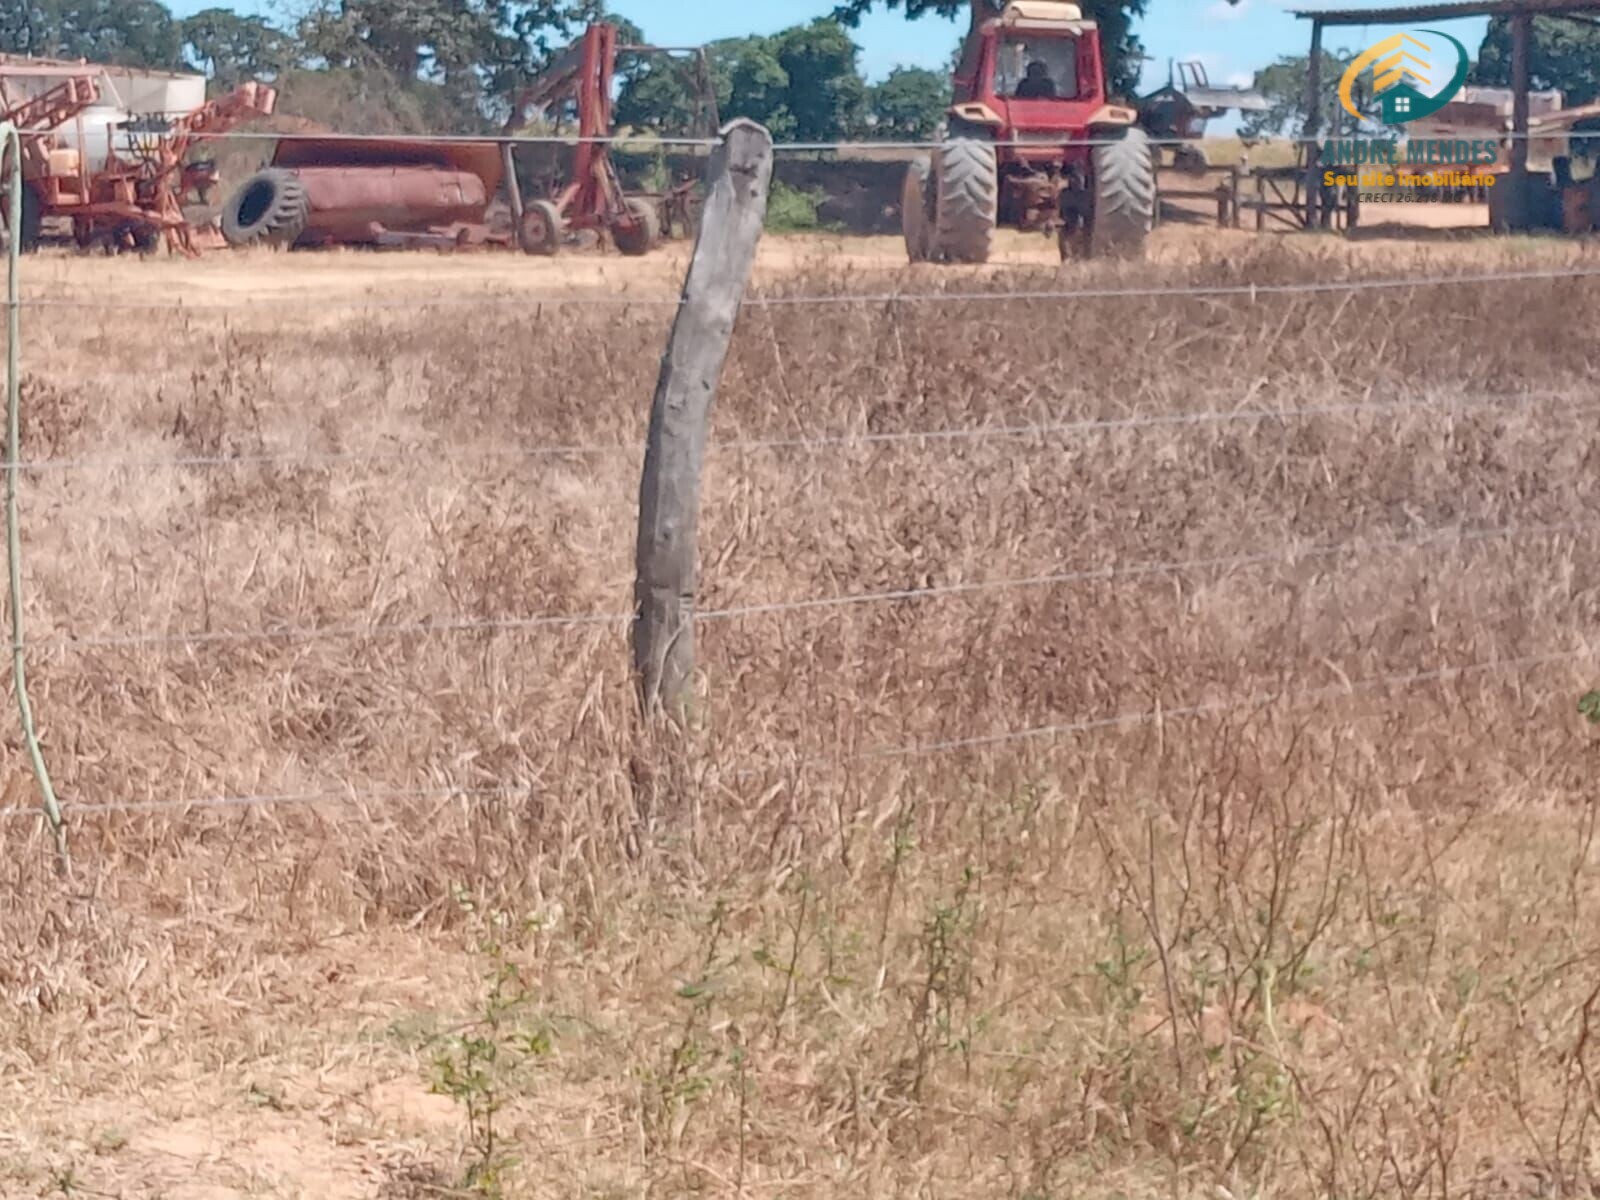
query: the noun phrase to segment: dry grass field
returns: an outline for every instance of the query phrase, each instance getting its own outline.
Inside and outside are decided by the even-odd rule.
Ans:
[[[216,255],[197,265],[43,257],[26,266],[25,352],[24,488],[31,678],[46,749],[67,805],[124,807],[73,816],[74,874],[61,881],[36,818],[0,819],[0,1196],[194,1200],[744,1196],[1052,1199],[1591,1196],[1600,1178],[1600,866],[1592,736],[1575,703],[1600,672],[1587,654],[1600,610],[1599,278],[1284,294],[1008,300],[1014,291],[1600,267],[1592,245],[1561,241],[1261,239],[1167,229],[1150,264],[1051,266],[1045,242],[1007,242],[1007,270],[903,270],[890,243],[769,242],[757,278],[764,297],[962,290],[995,298],[749,307],[719,397],[704,505],[700,700],[680,735],[640,727],[629,686],[626,628],[643,427],[682,254],[652,260]],[[12,720],[0,808],[36,803]],[[859,435],[1067,423],[1076,430],[901,441]],[[190,310],[78,307],[76,301],[163,302],[182,293]]]

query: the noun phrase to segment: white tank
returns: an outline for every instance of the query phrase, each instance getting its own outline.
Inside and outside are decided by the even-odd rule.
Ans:
[[[6,90],[13,95],[41,94],[73,75],[94,74],[101,88],[101,102],[55,130],[60,145],[81,152],[90,171],[103,168],[112,149],[124,161],[137,158],[136,134],[117,127],[139,117],[177,117],[192,111],[205,103],[206,79],[198,75],[141,71],[118,67],[11,59],[7,65]]]
[[[169,116],[183,115],[203,105],[206,98],[206,81],[203,76],[181,74],[132,71],[124,68],[106,67],[101,69],[103,73],[103,85],[110,84],[109,90],[116,93],[115,103],[123,110],[136,116],[157,114]]]
[[[98,106],[82,113],[78,119],[68,122],[56,130],[56,140],[60,145],[78,151],[84,158],[86,168],[91,172],[103,169],[108,161],[108,151],[114,149],[118,158],[126,162],[135,157],[130,135],[117,127],[129,120],[129,114],[118,108]]]

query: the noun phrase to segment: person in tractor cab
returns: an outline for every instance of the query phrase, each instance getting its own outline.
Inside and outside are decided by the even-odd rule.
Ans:
[[[1058,95],[1057,86],[1050,74],[1048,66],[1045,62],[1038,60],[1029,62],[1023,79],[1019,82],[1015,92],[1015,98],[1026,100],[1055,99]]]

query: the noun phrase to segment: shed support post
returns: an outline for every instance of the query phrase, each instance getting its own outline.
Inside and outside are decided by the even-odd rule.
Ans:
[[[1531,227],[1528,179],[1531,74],[1530,65],[1532,18],[1527,12],[1519,12],[1512,19],[1512,76],[1513,98],[1512,138],[1508,184],[1510,190],[1505,220],[1509,230],[1518,231]]]
[[[1318,228],[1321,191],[1320,184],[1320,149],[1317,139],[1321,131],[1321,86],[1323,22],[1313,19],[1308,66],[1304,131],[1306,158],[1305,228],[1312,229]]]

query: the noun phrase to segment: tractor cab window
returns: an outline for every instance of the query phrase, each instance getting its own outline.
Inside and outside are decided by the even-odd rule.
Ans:
[[[1078,97],[1077,60],[1077,44],[1075,39],[1057,37],[1044,39],[1010,38],[1000,42],[995,91],[999,97],[1011,99],[1072,99]]]

